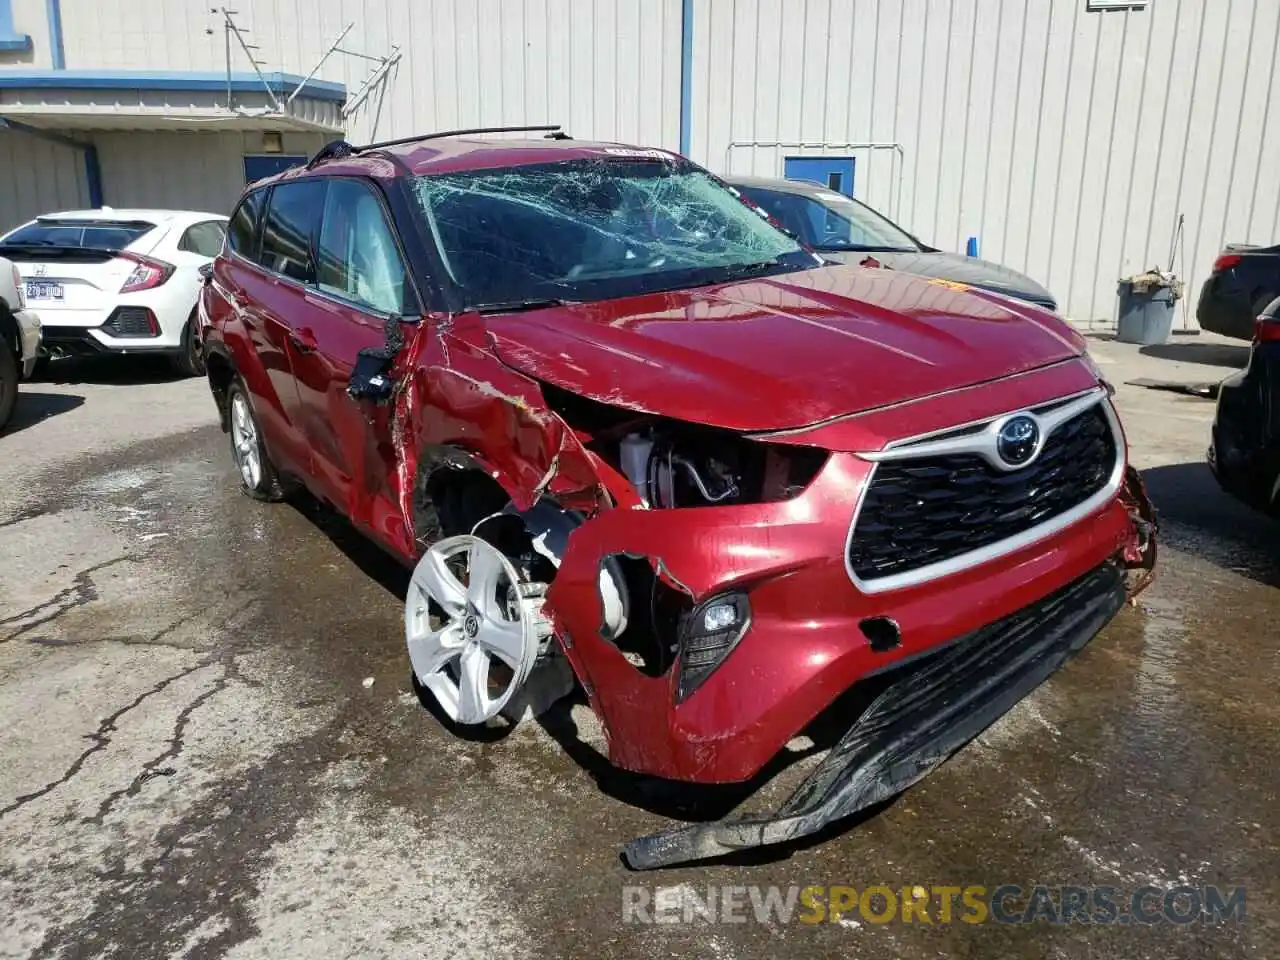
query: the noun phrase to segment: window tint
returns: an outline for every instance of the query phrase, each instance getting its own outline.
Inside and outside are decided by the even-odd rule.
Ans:
[[[228,227],[228,245],[231,250],[248,259],[257,260],[256,235],[257,227],[262,208],[265,191],[258,190],[246,196],[234,213]]]
[[[354,180],[333,179],[329,182],[318,249],[319,259],[318,287],[324,291],[387,314],[416,313],[406,279],[406,271],[392,232],[377,197],[368,185]]]
[[[23,226],[5,236],[4,243],[18,245],[53,246],[67,248],[100,248],[115,251],[121,250],[153,229],[155,225],[148,222],[95,220],[89,221],[41,219],[34,223]]]
[[[261,262],[267,269],[306,284],[314,284],[316,278],[310,247],[315,225],[324,201],[325,181],[316,179],[287,182],[276,185],[271,191],[263,227]]]
[[[179,241],[178,249],[211,258],[216,257],[221,249],[225,232],[225,224],[221,221],[207,221],[189,226]]]

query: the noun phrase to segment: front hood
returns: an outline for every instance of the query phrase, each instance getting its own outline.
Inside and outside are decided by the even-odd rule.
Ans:
[[[822,251],[822,256],[845,263],[857,263],[870,256],[886,267],[904,272],[949,280],[978,287],[1056,309],[1056,302],[1048,290],[1027,276],[1002,265],[953,253],[939,252],[852,252]]]
[[[506,363],[528,375],[601,402],[678,419],[744,431],[787,429],[1012,375],[1083,354],[1083,339],[1061,320],[1041,310],[977,291],[894,271],[834,266],[737,283],[483,318],[496,353]]]

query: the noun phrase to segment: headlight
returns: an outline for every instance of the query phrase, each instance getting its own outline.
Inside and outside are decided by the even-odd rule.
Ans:
[[[1095,378],[1107,391],[1109,396],[1114,396],[1116,392],[1114,385],[1109,381],[1096,361],[1087,350],[1080,356]]]

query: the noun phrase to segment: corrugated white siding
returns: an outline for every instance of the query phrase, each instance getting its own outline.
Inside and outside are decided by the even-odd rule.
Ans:
[[[188,209],[228,214],[244,188],[243,156],[261,153],[261,134],[236,132],[206,133],[129,132],[125,133],[95,133],[92,138],[98,149],[104,187],[104,200],[109,206]],[[321,134],[289,134],[284,137],[284,153],[307,156],[317,151],[327,138]]]
[[[679,142],[681,0],[317,0],[249,0],[234,3],[235,17],[265,68],[307,75],[348,23],[356,23],[342,46],[374,55],[386,55],[399,43],[404,58],[348,122],[352,140],[395,137],[434,129],[557,121],[579,135],[674,146]],[[68,68],[224,71],[226,63],[223,18],[195,0],[97,0],[63,0],[64,49]],[[353,95],[374,67],[366,60],[334,54],[317,77],[344,83]],[[232,68],[239,73],[252,69],[244,53],[233,41]]]
[[[1185,255],[1174,259],[1193,299],[1224,241],[1275,242],[1280,236],[1280,166],[1262,153],[1264,131],[1280,120],[1275,79],[1280,32],[1278,0],[1154,0],[1146,11],[1087,12],[1084,0],[695,0],[693,156],[715,168],[780,176],[785,156],[824,151],[777,148],[727,148],[733,140],[877,141],[902,145],[902,172],[893,171],[893,150],[826,151],[858,157],[856,195],[893,214],[904,226],[943,249],[962,251],[968,236],[980,237],[982,255],[1025,271],[1049,286],[1076,320],[1113,317],[1116,279],[1152,265],[1167,266],[1177,217],[1186,215]]]
[[[0,130],[0,231],[6,231],[39,214],[52,210],[84,207],[88,202],[83,155],[79,150],[12,131]]]
[[[405,56],[388,85],[385,98],[374,97],[351,118],[350,133],[354,139],[392,137],[426,130],[557,121],[575,136],[677,147],[679,136],[680,78],[680,0],[434,0],[379,3],[376,15],[365,17],[366,3],[345,0],[343,19],[357,20],[362,48],[381,53],[400,42]],[[367,71],[362,66],[341,78],[354,93]]]

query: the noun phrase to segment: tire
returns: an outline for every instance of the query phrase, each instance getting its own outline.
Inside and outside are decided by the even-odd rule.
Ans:
[[[0,431],[8,423],[16,403],[20,374],[12,346],[4,336],[0,334]]]
[[[197,314],[194,309],[184,328],[181,340],[181,351],[170,359],[175,372],[187,377],[203,377],[206,373],[206,365],[201,341],[197,329],[198,319]]]
[[[242,493],[254,499],[265,502],[279,502],[291,492],[291,485],[282,480],[276,468],[269,458],[262,440],[262,433],[247,392],[242,382],[236,379],[228,389],[228,434],[230,438],[232,457],[239,474]]]

